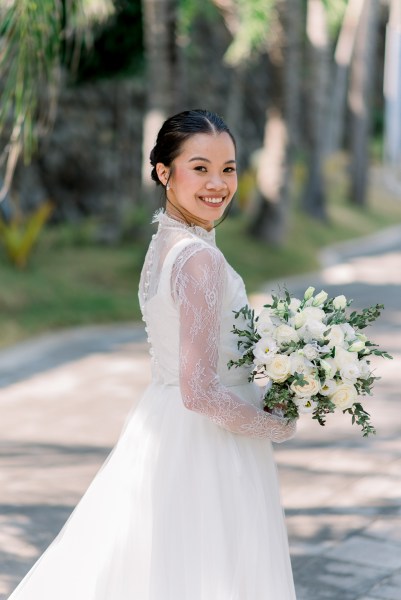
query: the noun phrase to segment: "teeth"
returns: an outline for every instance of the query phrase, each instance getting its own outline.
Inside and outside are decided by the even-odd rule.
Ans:
[[[224,200],[223,199],[222,197],[217,198],[215,197],[202,197],[203,200],[209,203],[216,204],[220,203]]]

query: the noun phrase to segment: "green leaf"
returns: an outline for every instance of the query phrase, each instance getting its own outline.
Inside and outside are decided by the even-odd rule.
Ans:
[[[226,53],[225,57],[225,61],[232,66],[238,65],[250,59],[253,54],[258,54],[265,46],[269,35],[271,17],[275,4],[275,0],[233,0],[234,16],[236,23],[236,30],[233,41]]]

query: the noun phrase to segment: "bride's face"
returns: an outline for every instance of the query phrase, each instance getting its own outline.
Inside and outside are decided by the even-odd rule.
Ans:
[[[231,201],[237,188],[237,179],[235,155],[235,148],[230,135],[224,132],[217,134],[207,134],[201,133],[195,134],[182,145],[181,152],[173,162],[171,168],[166,170],[169,186],[167,197],[172,204],[189,212],[195,217],[211,225],[223,215],[225,209]]]

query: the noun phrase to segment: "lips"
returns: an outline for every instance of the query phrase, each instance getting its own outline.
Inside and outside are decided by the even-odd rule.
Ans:
[[[206,205],[214,207],[218,207],[222,205],[224,203],[225,197],[226,196],[199,196],[200,200],[206,204]]]

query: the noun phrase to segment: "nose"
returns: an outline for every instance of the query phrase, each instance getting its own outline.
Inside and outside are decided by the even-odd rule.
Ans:
[[[216,173],[217,174],[211,174],[206,185],[206,189],[212,190],[219,190],[223,189],[227,187],[225,182],[221,175]]]

